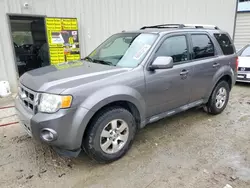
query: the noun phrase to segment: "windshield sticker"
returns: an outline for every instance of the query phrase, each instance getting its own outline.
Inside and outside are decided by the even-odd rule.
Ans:
[[[133,58],[133,59],[138,60],[148,51],[151,46],[147,44],[145,44],[135,55]]]

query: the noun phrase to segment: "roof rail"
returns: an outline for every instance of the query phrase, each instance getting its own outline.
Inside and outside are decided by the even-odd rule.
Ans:
[[[219,29],[218,27],[214,25],[210,25],[198,24],[184,24],[185,27],[189,27],[200,28],[206,28]]]
[[[142,30],[150,28],[183,28],[184,26],[184,24],[162,24],[160,25],[147,26],[143,26],[143,27],[139,29]]]
[[[218,27],[214,25],[210,25],[196,24],[161,24],[161,25],[145,26],[139,29],[142,30],[150,28],[198,28],[196,29],[201,28],[206,28],[219,29]]]

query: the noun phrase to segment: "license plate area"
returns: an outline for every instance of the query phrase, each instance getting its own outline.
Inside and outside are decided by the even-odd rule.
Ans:
[[[19,112],[19,110],[16,110],[16,112],[19,118],[20,122],[20,124],[28,134],[28,135],[32,136],[31,126],[30,125],[31,115],[24,115],[24,114]]]
[[[23,123],[25,122],[20,122],[22,126],[28,134],[28,135],[32,137],[32,135],[30,125]]]
[[[244,79],[246,78],[246,75],[244,74],[239,74],[238,73],[237,78]]]

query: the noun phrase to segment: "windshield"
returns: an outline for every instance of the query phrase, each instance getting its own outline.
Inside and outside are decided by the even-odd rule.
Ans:
[[[238,52],[238,55],[244,57],[250,57],[250,46],[249,45],[245,47]]]
[[[121,34],[116,34],[114,35],[109,38],[97,48],[88,56],[84,59],[91,62],[109,65],[129,68],[133,68],[137,66],[143,59],[158,36],[155,34],[133,33],[119,33]]]

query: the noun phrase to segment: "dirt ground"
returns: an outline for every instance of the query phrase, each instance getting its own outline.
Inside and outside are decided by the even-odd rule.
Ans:
[[[133,146],[126,156],[116,162],[106,165],[101,165],[92,161],[83,153],[79,158],[73,159],[68,159],[60,157],[47,146],[37,142],[27,136],[21,127],[17,124],[0,127],[0,187],[18,187],[33,188],[38,187],[81,188],[85,187],[96,188],[106,187],[115,188],[120,187],[139,188],[224,188],[227,184],[235,188],[250,188],[250,182],[250,85],[244,84],[237,84],[234,88],[231,94],[231,98],[227,108],[221,115],[215,116],[208,115],[199,109],[194,109],[156,123],[149,125],[138,133]],[[17,120],[14,109],[8,109],[0,110],[0,124]],[[1,106],[13,103],[11,102],[2,101],[0,105]]]

